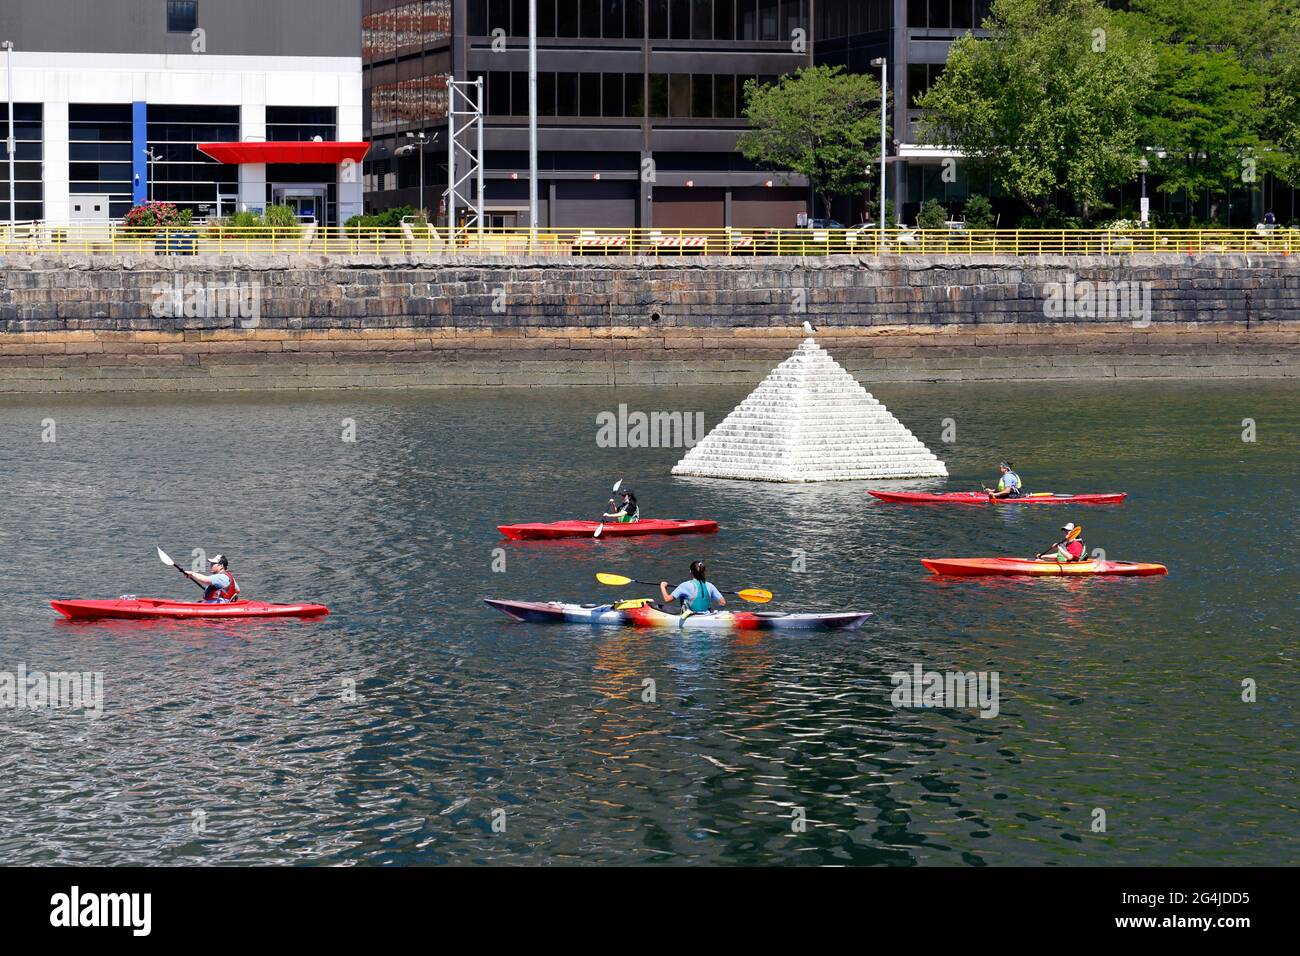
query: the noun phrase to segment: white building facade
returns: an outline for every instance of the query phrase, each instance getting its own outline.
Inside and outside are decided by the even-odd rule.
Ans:
[[[363,211],[361,161],[364,155],[358,0],[123,0],[103,5],[63,0],[5,0],[0,16],[0,40],[13,42],[12,71],[0,68],[0,135],[8,134],[8,102],[13,101],[15,219],[60,222],[123,216],[131,207],[150,200],[173,202],[206,217],[286,203],[304,219],[331,226]],[[0,219],[9,219],[9,158],[0,151]],[[299,22],[307,29],[286,29]]]

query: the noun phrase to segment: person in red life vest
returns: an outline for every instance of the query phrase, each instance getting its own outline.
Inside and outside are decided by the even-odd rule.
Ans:
[[[228,568],[228,559],[223,554],[216,554],[210,560],[210,574],[204,574],[182,570],[185,575],[205,587],[202,603],[233,603],[238,599],[239,588]]]
[[[1065,533],[1065,538],[1037,556],[1037,560],[1054,560],[1061,563],[1077,562],[1087,560],[1087,548],[1082,539],[1082,527],[1069,522],[1060,529]]]

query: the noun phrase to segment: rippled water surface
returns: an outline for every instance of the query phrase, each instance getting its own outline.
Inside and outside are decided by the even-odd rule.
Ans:
[[[951,865],[1300,862],[1297,763],[1297,466],[1300,389],[1263,385],[889,386],[874,391],[949,464],[952,481],[909,484],[958,490],[995,476],[998,457],[1013,457],[1032,490],[1131,492],[1128,504],[1107,508],[908,508],[870,500],[862,483],[797,487],[670,478],[679,449],[598,449],[594,415],[604,409],[703,411],[712,427],[747,389],[634,389],[0,400],[4,503],[0,516],[0,669],[103,671],[106,702],[102,719],[49,710],[0,710],[0,863],[381,864],[599,862]],[[621,595],[594,583],[596,570],[678,581],[693,558],[706,557],[720,585],[771,587],[777,609],[869,609],[876,614],[862,631],[821,636],[689,635],[517,624],[482,605],[483,596],[590,601]],[[247,599],[326,601],[335,613],[318,623],[61,624],[51,597],[188,596],[198,591],[155,559],[155,544],[188,561],[192,547],[228,553]],[[1089,544],[1115,558],[1167,562],[1168,578],[933,580],[917,561],[927,555],[1026,555],[1050,543],[1063,520],[1084,521]],[[617,477],[634,486],[648,516],[717,518],[718,536],[512,544],[500,541],[495,523],[598,515]],[[890,674],[920,664],[927,669],[998,672],[1000,712],[892,707]],[[942,419],[955,419],[957,443],[941,442]],[[1257,441],[1241,441],[1245,418],[1256,420]],[[1245,679],[1258,685],[1256,703],[1241,701]],[[355,421],[356,442],[341,441],[345,418]]]

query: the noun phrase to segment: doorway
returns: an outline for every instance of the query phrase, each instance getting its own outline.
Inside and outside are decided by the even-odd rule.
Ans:
[[[293,209],[300,223],[323,223],[325,218],[327,191],[325,184],[275,184],[272,188],[273,203],[277,205],[286,205]]]

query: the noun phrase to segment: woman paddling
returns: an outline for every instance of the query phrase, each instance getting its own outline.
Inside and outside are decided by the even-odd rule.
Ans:
[[[708,613],[714,606],[721,607],[726,605],[725,599],[715,586],[707,581],[707,571],[704,561],[695,561],[690,566],[691,578],[678,585],[675,590],[669,593],[666,580],[660,582],[662,602],[667,605],[675,601],[681,601],[683,617],[695,613]]]
[[[614,499],[610,499],[609,504],[613,510],[602,515],[602,520],[609,520],[621,523],[632,523],[640,520],[639,507],[635,495],[629,490],[624,490],[622,494],[622,505],[615,505]]]

